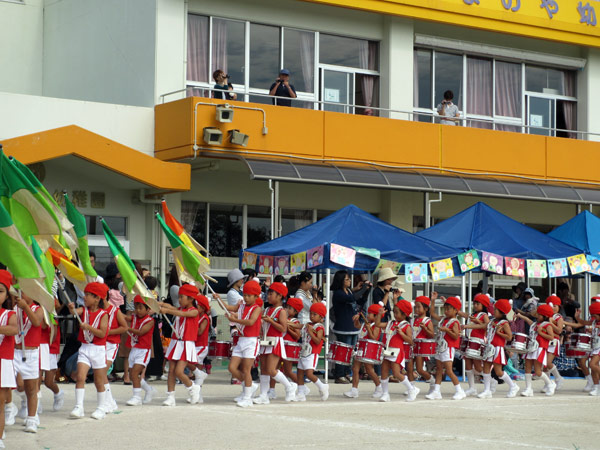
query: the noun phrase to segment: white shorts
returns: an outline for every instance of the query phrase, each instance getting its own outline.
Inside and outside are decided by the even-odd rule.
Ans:
[[[0,388],[17,388],[16,382],[15,371],[14,367],[13,360],[4,359],[0,359]]]
[[[547,364],[547,350],[543,348],[539,347],[535,352],[531,352],[526,354],[526,358],[525,359],[535,360],[539,362],[545,367]]]
[[[258,337],[246,337],[240,336],[237,344],[234,348],[232,354],[233,357],[238,357],[246,359],[255,359],[258,353],[259,347]]]
[[[57,370],[58,368],[58,363],[60,356],[59,354],[54,354],[50,353],[49,356],[49,369],[47,370]]]
[[[193,364],[197,364],[197,357],[195,349],[195,341],[184,341],[173,339],[172,338],[166,352],[166,358],[169,360],[177,360],[175,361],[183,360]]]
[[[47,371],[51,370],[50,367],[50,355],[49,344],[45,343],[41,343],[39,349],[39,353],[40,369],[43,371]]]
[[[503,365],[502,366],[506,365],[507,361],[507,360],[505,352],[504,347],[500,346],[495,346],[494,348],[495,350],[493,355],[484,361],[499,364]]]
[[[112,362],[114,362],[117,356],[119,345],[118,343],[113,343],[107,342],[106,345],[106,360]]]
[[[315,370],[317,366],[319,356],[320,355],[315,353],[310,355],[306,357],[301,357],[298,362],[297,368],[300,370]]]
[[[259,354],[262,355],[274,354],[278,356],[283,359],[286,359],[287,356],[285,352],[285,348],[284,341],[282,337],[277,337],[275,346],[265,346],[261,345],[260,347]]]
[[[86,344],[82,344],[79,350],[77,361],[78,364],[81,363],[85,364],[93,369],[102,369],[106,367],[106,347],[103,345],[97,345],[85,343]]]
[[[435,358],[437,360],[443,362],[453,361],[456,349],[452,347],[448,347],[444,352],[440,353],[436,353]]]
[[[40,354],[39,349],[25,350],[24,352],[20,349],[15,349],[14,354],[14,372],[20,374],[24,381],[25,380],[40,379],[40,363],[39,358]],[[24,354],[26,361],[22,360]]]
[[[195,346],[197,358],[197,363],[198,365],[202,365],[204,364],[204,360],[208,354],[208,350],[209,350],[208,346],[197,346],[196,348]]]
[[[556,356],[560,356],[560,341],[557,339],[553,339],[549,344],[547,352],[548,354],[552,354]]]
[[[135,364],[143,365],[145,368],[150,361],[151,355],[151,349],[136,348],[132,348],[128,358],[129,368],[133,368]]]

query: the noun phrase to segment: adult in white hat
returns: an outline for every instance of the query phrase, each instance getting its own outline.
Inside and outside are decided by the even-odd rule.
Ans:
[[[242,288],[246,278],[244,274],[238,269],[233,269],[227,274],[228,284],[227,301],[228,305],[237,305],[241,301],[243,301]],[[231,377],[231,384],[241,384],[241,382],[235,378]],[[230,330],[232,334],[236,327],[234,323],[229,322]]]
[[[398,276],[388,267],[380,269],[377,273],[377,286],[373,291],[372,298],[374,304],[379,303],[383,305],[386,311],[384,315],[385,320],[389,321],[391,316],[390,313],[393,308],[394,300],[400,296],[400,290],[392,292],[392,284],[397,280]]]

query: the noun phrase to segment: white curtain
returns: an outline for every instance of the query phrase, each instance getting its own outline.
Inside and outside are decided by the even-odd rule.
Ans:
[[[212,48],[212,71],[220,69],[227,74],[228,69],[227,48],[227,20],[213,19]]]
[[[187,57],[187,80],[204,82],[208,81],[208,17],[190,14],[188,17],[188,34]]]
[[[467,113],[488,116],[492,116],[492,64],[491,60],[468,57],[467,60]]]
[[[315,52],[314,33],[310,32],[300,32],[300,46],[301,66],[304,85],[306,92],[314,92],[314,68]]]
[[[418,107],[420,103],[419,102],[419,73],[418,54],[418,50],[414,50],[413,71],[413,103],[414,107]],[[414,120],[418,120],[418,116],[414,115]]]
[[[577,105],[576,102],[566,101],[561,101],[565,123],[565,128],[568,130],[576,130],[576,109]],[[578,138],[577,133],[573,132],[566,133],[568,138],[576,139]]]
[[[359,63],[361,69],[375,70],[375,64],[377,48],[377,44],[362,39],[359,44]],[[369,75],[362,75],[361,78],[364,106],[369,107],[373,106],[373,100],[375,84],[375,76]]]
[[[517,64],[497,61],[495,65],[496,69],[495,103],[496,115],[520,118],[522,114],[522,88],[521,65]]]

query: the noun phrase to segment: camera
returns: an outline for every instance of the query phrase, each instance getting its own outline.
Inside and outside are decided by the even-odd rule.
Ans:
[[[225,74],[224,77],[225,79],[229,79],[230,77],[230,75],[229,74]]]

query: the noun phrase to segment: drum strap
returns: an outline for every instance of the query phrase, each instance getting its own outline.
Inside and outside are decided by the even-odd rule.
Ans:
[[[267,316],[274,320],[278,320],[274,318],[278,315],[277,314],[284,308],[281,306],[274,308]],[[271,324],[264,322],[261,325],[262,337],[266,337],[267,335],[268,330],[271,325]]]
[[[249,309],[245,316],[244,317],[244,312],[245,304],[242,300],[239,304],[238,313],[238,319],[243,320],[248,320],[253,312],[258,306],[259,305],[254,305],[250,308]],[[236,324],[237,327],[242,335],[245,328],[245,326],[244,325]]]
[[[142,319],[138,327],[138,322],[140,319],[134,314],[132,321],[132,328],[136,330],[140,330],[145,324],[152,320],[151,316],[146,316]],[[127,332],[131,340],[131,347],[135,346],[138,342],[140,336],[137,335],[130,332]]]
[[[8,310],[4,310],[1,316],[0,317],[0,326],[5,326],[7,325],[9,312]],[[0,334],[0,345],[1,345],[3,341],[5,336],[4,334]]]
[[[106,311],[100,310],[96,316],[94,320],[90,325],[94,328],[98,328],[101,320]],[[92,343],[94,338],[93,332],[86,330],[82,333],[84,334],[84,338],[87,343]],[[83,322],[89,324],[90,315],[88,309],[89,308],[84,307],[84,318]]]
[[[494,320],[489,322],[488,328],[487,339],[487,340],[490,344],[494,338],[496,334],[496,331],[506,323],[508,323],[508,321],[503,319],[497,322]]]

